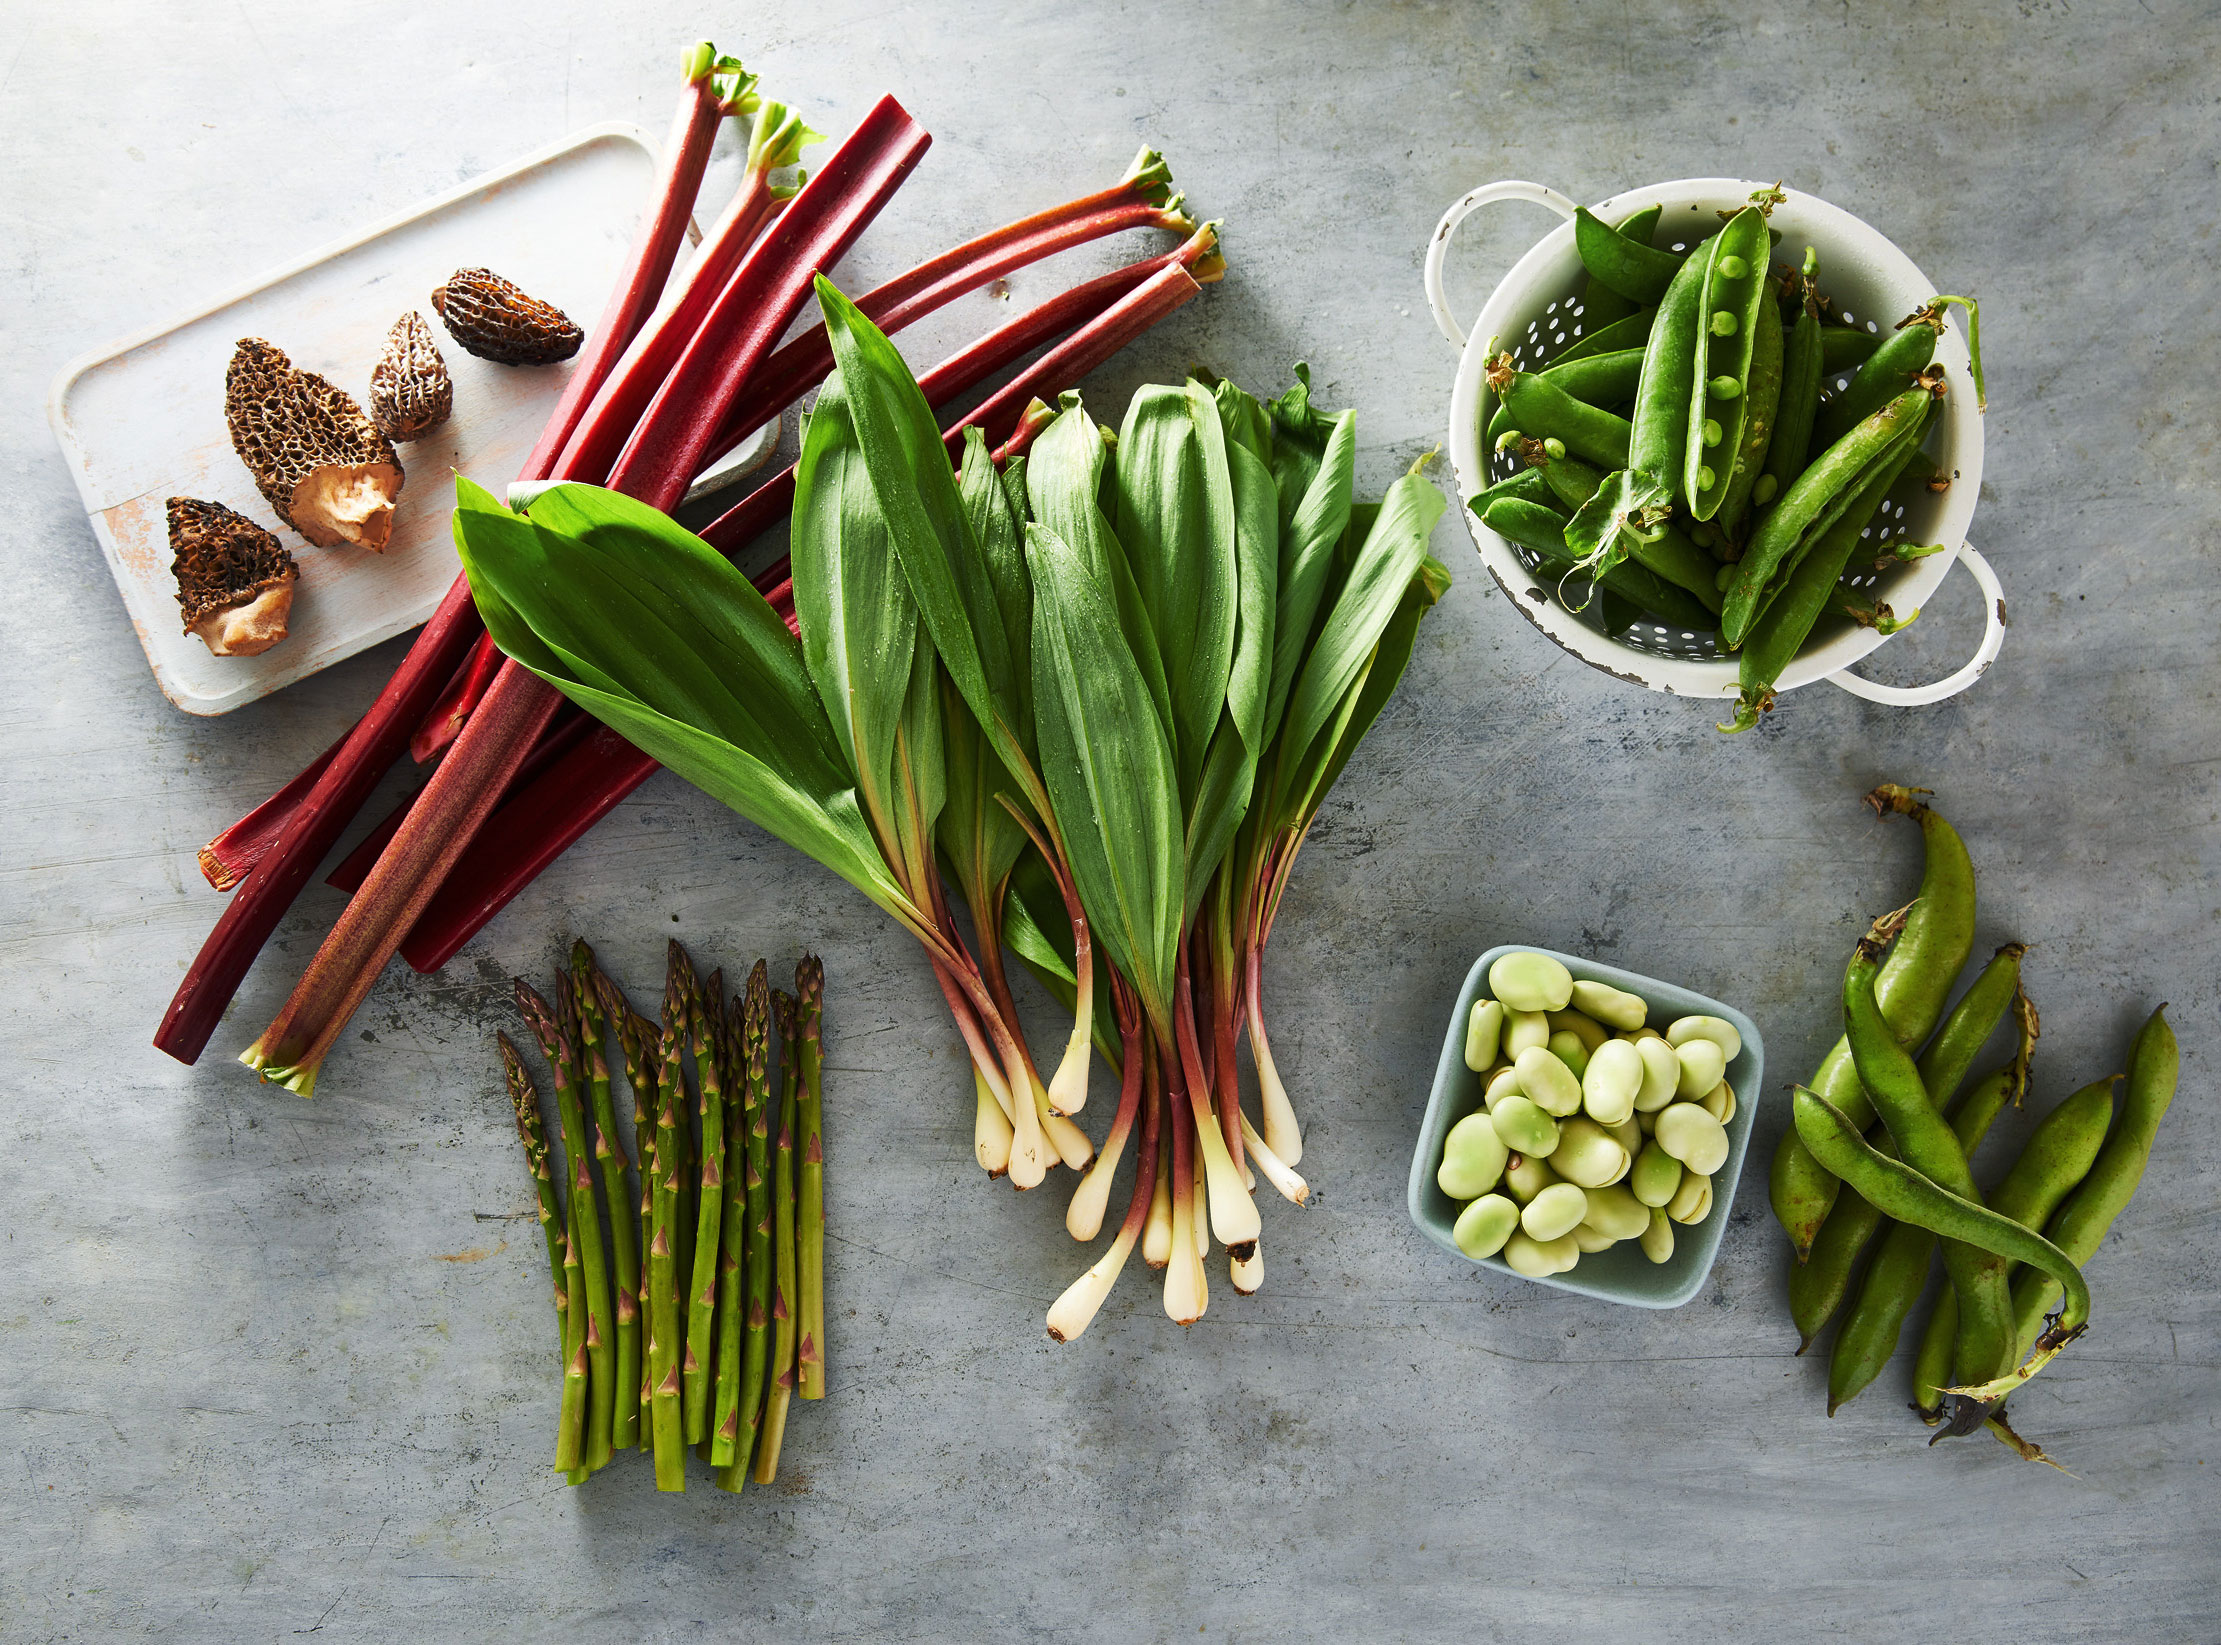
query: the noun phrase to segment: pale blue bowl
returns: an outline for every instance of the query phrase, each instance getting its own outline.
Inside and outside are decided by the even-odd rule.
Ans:
[[[1451,1236],[1461,1205],[1440,1191],[1436,1181],[1445,1135],[1457,1120],[1482,1107],[1481,1076],[1465,1067],[1463,1048],[1473,1002],[1485,996],[1487,971],[1500,956],[1517,951],[1544,953],[1562,962],[1577,980],[1596,980],[1640,996],[1650,1007],[1650,1025],[1662,1031],[1671,1021],[1693,1014],[1715,1015],[1734,1025],[1743,1040],[1741,1050],[1725,1071],[1736,1098],[1736,1113],[1726,1127],[1730,1146],[1727,1160],[1713,1178],[1714,1204],[1705,1221],[1692,1227],[1675,1224],[1675,1252],[1665,1264],[1652,1264],[1632,1239],[1601,1253],[1585,1254],[1570,1272],[1528,1282],[1638,1307],[1672,1309],[1696,1297],[1711,1270],[1731,1211],[1761,1092],[1764,1044],[1754,1023],[1735,1008],[1684,988],[1566,954],[1522,945],[1504,945],[1483,953],[1470,970],[1451,1018],[1412,1160],[1407,1199],[1410,1218],[1428,1237],[1461,1261],[1471,1262]],[[1496,1256],[1478,1264],[1509,1277],[1527,1281]]]

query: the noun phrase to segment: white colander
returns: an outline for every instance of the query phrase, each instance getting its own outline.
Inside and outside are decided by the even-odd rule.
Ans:
[[[1538,370],[1583,334],[1581,293],[1587,277],[1574,244],[1575,202],[1542,185],[1508,179],[1477,188],[1449,207],[1434,232],[1425,261],[1425,286],[1437,325],[1462,355],[1451,404],[1449,446],[1460,500],[1517,471],[1517,458],[1487,450],[1482,439],[1489,405],[1482,374],[1492,345],[1526,370]],[[1826,616],[1777,684],[1783,691],[1823,677],[1866,700],[1906,706],[1935,702],[1964,690],[1987,670],[2003,644],[2003,590],[1987,562],[1964,540],[1982,478],[1983,434],[1965,341],[1958,328],[1945,329],[1934,354],[1949,380],[1938,434],[1928,444],[1950,487],[1886,505],[1869,535],[1949,545],[1944,552],[1867,574],[1872,593],[1902,616],[1927,602],[1953,564],[1965,564],[1985,597],[1985,633],[1972,661],[1944,680],[1911,689],[1877,685],[1847,671],[1890,636]],[[1738,663],[1718,649],[1713,636],[1666,626],[1647,615],[1615,639],[1601,628],[1601,601],[1576,614],[1550,596],[1556,579],[1537,571],[1537,556],[1487,530],[1470,509],[1460,509],[1484,563],[1515,608],[1562,648],[1614,676],[1660,691],[1693,696],[1734,696]],[[1861,220],[1822,200],[1791,190],[1771,215],[1783,261],[1798,261],[1807,245],[1817,248],[1820,287],[1834,300],[1836,318],[1879,332],[1929,301],[1937,289],[1896,245]],[[1455,318],[1443,284],[1444,255],[1459,223],[1477,207],[1507,200],[1546,205],[1567,220],[1531,248],[1502,279],[1468,332]],[[1608,222],[1653,204],[1664,208],[1654,243],[1675,247],[1718,228],[1720,211],[1740,208],[1760,183],[1703,177],[1625,191],[1593,209]]]

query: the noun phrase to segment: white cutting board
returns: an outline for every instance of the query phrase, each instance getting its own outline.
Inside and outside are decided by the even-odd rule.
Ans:
[[[487,266],[590,327],[598,319],[653,186],[657,152],[638,126],[599,124],[257,279],[176,322],[91,352],[63,369],[49,397],[50,422],[75,475],[86,509],[161,689],[181,710],[206,716],[228,712],[425,621],[460,570],[449,530],[455,471],[501,492],[529,454],[572,367],[509,368],[473,358],[454,343],[431,310],[428,293],[458,267]],[[388,552],[315,548],[277,520],[231,447],[223,414],[223,373],[239,338],[261,335],[285,350],[297,366],[323,374],[367,407],[369,375],[395,319],[412,306],[427,319],[456,384],[451,420],[425,439],[398,447],[406,476]],[[288,639],[255,658],[216,658],[182,629],[170,567],[165,502],[172,494],[218,501],[279,534],[301,568]]]

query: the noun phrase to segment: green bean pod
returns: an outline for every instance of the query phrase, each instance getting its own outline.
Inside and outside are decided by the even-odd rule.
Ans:
[[[1738,212],[1701,252],[1703,271],[1681,485],[1693,519],[1708,520],[1720,511],[1749,414],[1748,386],[1767,287],[1767,229],[1764,215],[1755,205]],[[1778,344],[1778,326],[1769,318],[1767,327]]]
[[[2031,1134],[2021,1154],[1988,1200],[1991,1208],[2029,1228],[2041,1228],[2069,1193],[2085,1180],[2097,1160],[2113,1115],[2112,1088],[2121,1076],[2111,1075],[2078,1091],[2055,1107]],[[1914,1405],[1926,1421],[1940,1420],[1941,1388],[1948,1379],[1951,1351],[1957,1332],[1959,1310],[1955,1292],[1947,1287],[1938,1299],[1916,1354]]]
[[[1608,354],[1592,354],[1571,362],[1554,363],[1535,375],[1587,405],[1607,407],[1631,400],[1639,380],[1644,350],[1631,347]],[[1487,428],[1487,442],[1492,446],[1505,429],[1519,426],[1509,405],[1500,403]]]
[[[1722,597],[1716,584],[1714,562],[1683,533],[1668,522],[1653,539],[1622,533],[1629,559],[1696,597],[1709,613],[1716,615]],[[1558,505],[1576,511],[1596,493],[1604,478],[1600,470],[1573,457],[1551,458],[1538,441],[1526,440],[1521,445],[1522,458],[1542,474]]]
[[[1626,317],[1634,312],[1635,305],[1591,274],[1586,281],[1582,297],[1582,319],[1592,330]],[[1637,210],[1618,224],[1614,232],[1634,244],[1648,248],[1663,208],[1659,204]]]
[[[1741,644],[1805,551],[1838,521],[1876,471],[1886,465],[1894,476],[1897,460],[1916,445],[1933,396],[1924,388],[1912,388],[1866,419],[1817,459],[1762,518],[1745,551],[1723,607],[1723,634],[1730,647]]]
[[[1776,430],[1784,367],[1784,343],[1778,327],[1764,321],[1756,325],[1751,362],[1743,398],[1745,410],[1741,436],[1734,449],[1727,486],[1714,519],[1732,541],[1743,541],[1751,502]]]
[[[1549,362],[1553,368],[1601,354],[1645,348],[1657,311],[1655,306],[1644,306],[1625,318],[1588,330]]]
[[[1716,728],[1730,734],[1750,729],[1773,706],[1776,681],[1804,647],[1869,525],[1876,515],[1918,436],[1913,434],[1900,444],[1898,460],[1878,466],[1844,505],[1834,524],[1799,557],[1779,592],[1763,610],[1739,652],[1739,695],[1735,717]]]
[[[1531,548],[1543,557],[1545,568],[1560,575],[1575,569],[1578,557],[1567,547],[1564,537],[1565,519],[1550,509],[1509,497],[1491,504],[1482,517],[1484,524],[1509,540]],[[1620,563],[1603,572],[1599,584],[1673,624],[1698,632],[1708,632],[1716,619],[1693,595],[1638,564]]]
[[[1799,1086],[1793,1095],[1793,1121],[1807,1148],[1836,1175],[1897,1220],[1925,1227],[1942,1238],[1948,1251],[1954,1245],[1985,1251],[2000,1261],[2023,1261],[2056,1277],[2065,1288],[2066,1303],[2058,1322],[2038,1339],[2035,1356],[1987,1382],[1944,1390],[1974,1401],[1978,1410],[2016,1389],[2041,1369],[2058,1350],[2087,1329],[2090,1295],[2075,1264],[2057,1246],[2006,1217],[1947,1190],[1905,1162],[1885,1158],[1863,1140],[1857,1127],[1844,1113],[1811,1091]]]
[[[1687,256],[1659,250],[1650,245],[1647,232],[1639,242],[1615,230],[1584,207],[1576,209],[1575,242],[1580,259],[1592,278],[1630,303],[1657,304]]]
[[[2132,1049],[2125,1100],[2108,1138],[2089,1174],[2048,1222],[2045,1233],[2077,1265],[2093,1257],[2112,1223],[2127,1206],[2141,1180],[2159,1124],[2175,1096],[2179,1072],[2179,1048],[2161,1007],[2143,1024]],[[2043,1317],[2059,1294],[2058,1276],[2034,1272],[2017,1277],[2012,1293],[2018,1342],[2033,1345],[2043,1339]],[[2072,1286],[2068,1288],[2069,1315],[2073,1312]]]
[[[1889,402],[1903,394],[1916,377],[1931,364],[1943,323],[1940,306],[1932,303],[1904,319],[1861,365],[1843,391],[1822,403],[1814,428],[1814,443],[1824,449]]]
[[[1891,1221],[1883,1233],[1881,1245],[1864,1273],[1858,1295],[1834,1340],[1829,1373],[1829,1415],[1869,1386],[1895,1353],[1904,1322],[1925,1286],[1937,1244],[1934,1233],[1911,1224]],[[1970,1157],[2001,1110],[2014,1083],[2010,1069],[1984,1080],[1954,1114],[1951,1127],[1963,1151]]]
[[[1700,321],[1704,260],[1691,256],[1659,302],[1658,313],[1649,335],[1632,418],[1628,467],[1657,486],[1660,501],[1669,501],[1683,469],[1688,433],[1688,413],[1697,357],[1697,332]]]
[[[1815,280],[1817,254],[1809,247],[1798,279],[1801,296],[1798,316],[1785,342],[1780,395],[1773,436],[1765,457],[1764,476],[1772,482],[1755,499],[1762,508],[1790,489],[1807,464],[1825,371],[1825,341]],[[1865,335],[1839,328],[1846,335]]]
[[[1537,374],[1517,371],[1507,354],[1488,364],[1484,380],[1510,416],[1510,424],[1532,438],[1557,438],[1573,453],[1612,470],[1627,467],[1631,427],[1628,420],[1574,398],[1562,388]]]

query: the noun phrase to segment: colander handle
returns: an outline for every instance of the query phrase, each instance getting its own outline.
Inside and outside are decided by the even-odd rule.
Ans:
[[[1453,346],[1463,350],[1467,343],[1467,333],[1455,320],[1443,282],[1443,266],[1450,241],[1459,223],[1476,208],[1508,199],[1543,205],[1570,221],[1577,213],[1576,203],[1544,185],[1522,180],[1501,180],[1471,190],[1444,213],[1430,241],[1424,265],[1425,291],[1439,330]]]
[[[1881,685],[1856,676],[1846,668],[1826,677],[1830,682],[1865,700],[1896,706],[1918,706],[1938,702],[1965,690],[1984,674],[2000,653],[2005,627],[2003,589],[1988,562],[1970,545],[1962,545],[1956,562],[1965,565],[1980,587],[1985,601],[1985,632],[1974,657],[1960,670],[1940,681],[1924,686],[1903,688]]]

